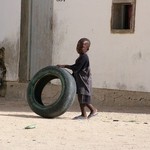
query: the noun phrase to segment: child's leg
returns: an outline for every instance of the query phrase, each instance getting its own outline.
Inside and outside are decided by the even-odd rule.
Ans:
[[[90,110],[90,114],[88,115],[88,119],[89,118],[97,114],[97,109],[91,104],[86,104],[86,105]]]
[[[81,113],[82,114],[73,118],[73,119],[77,120],[75,119],[87,119],[87,115],[85,110],[85,106],[87,105],[84,104],[80,104]]]
[[[81,116],[86,117],[87,117],[86,110],[85,111],[86,104],[82,104],[82,95],[78,95],[78,100],[80,105],[81,115]]]
[[[86,105],[84,104],[80,104],[81,114],[82,115],[80,116],[87,117],[86,110],[85,109]]]

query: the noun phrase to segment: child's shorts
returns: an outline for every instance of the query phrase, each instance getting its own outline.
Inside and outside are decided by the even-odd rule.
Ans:
[[[78,99],[80,104],[87,104],[91,103],[91,96],[87,95],[78,94]]]

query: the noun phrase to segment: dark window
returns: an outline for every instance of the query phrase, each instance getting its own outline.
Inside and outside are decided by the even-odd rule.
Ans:
[[[133,3],[113,3],[112,7],[112,11],[111,26],[111,30],[115,32],[115,31],[118,32],[118,31],[120,32],[124,31],[122,32],[133,32],[134,30],[134,25],[135,15],[135,11],[134,13],[135,8]]]

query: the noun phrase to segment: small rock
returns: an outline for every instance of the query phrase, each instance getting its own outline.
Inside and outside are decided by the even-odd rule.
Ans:
[[[118,122],[120,120],[113,120],[114,122]]]

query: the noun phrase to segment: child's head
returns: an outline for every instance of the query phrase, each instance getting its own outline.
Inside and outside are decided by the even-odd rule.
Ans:
[[[76,48],[78,53],[81,54],[86,53],[89,49],[91,43],[89,39],[85,38],[82,38],[78,41],[77,46]]]

